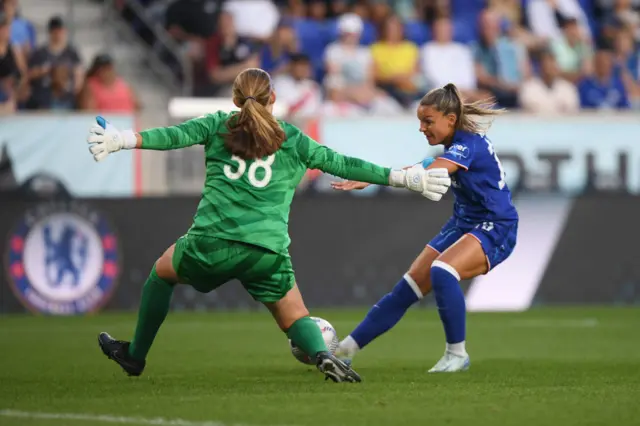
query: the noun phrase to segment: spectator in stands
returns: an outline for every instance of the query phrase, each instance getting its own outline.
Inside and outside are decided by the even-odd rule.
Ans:
[[[497,14],[485,8],[480,15],[480,33],[479,42],[474,43],[474,49],[475,65],[479,88],[491,92],[500,105],[509,108],[518,106],[517,94],[519,86],[529,74],[530,65],[526,50],[522,46],[506,37],[501,36],[499,19]]]
[[[419,19],[418,14],[416,8],[416,2],[413,0],[396,0],[391,2],[391,6],[393,7],[393,12],[404,22]]]
[[[350,12],[358,16],[363,20],[368,21],[370,18],[370,9],[369,5],[368,0],[355,0],[351,5]]]
[[[2,4],[2,8],[9,20],[11,28],[11,42],[15,49],[20,49],[25,57],[29,55],[35,46],[36,40],[36,32],[32,23],[18,15],[18,0],[4,0]]]
[[[640,50],[635,48],[632,29],[628,27],[623,27],[617,33],[614,42],[615,56],[614,54],[615,72],[620,73],[624,83],[632,105],[636,109],[640,108]]]
[[[263,47],[261,58],[261,68],[268,72],[272,75],[276,75],[287,71],[287,67],[289,63],[291,55],[299,52],[298,42],[295,31],[292,27],[292,22],[288,20],[284,20],[280,24],[271,38],[270,42]]]
[[[20,94],[27,82],[26,75],[26,64],[22,51],[14,47],[11,43],[11,22],[7,14],[0,12],[0,111],[3,113],[11,113],[16,109]]]
[[[330,16],[334,18],[338,17],[346,13],[348,13],[349,9],[349,0],[333,0],[329,2],[330,8]]]
[[[579,111],[580,103],[578,92],[574,85],[561,77],[555,58],[551,52],[546,51],[541,54],[540,61],[540,76],[529,79],[521,86],[519,96],[521,107],[527,111],[535,113],[558,114],[573,113]]]
[[[12,114],[16,109],[16,99],[14,87],[15,83],[14,82],[15,76],[3,67],[2,63],[0,63],[0,115]]]
[[[94,111],[102,113],[115,112],[132,113],[141,109],[141,106],[134,92],[127,82],[117,74],[111,57],[105,54],[101,54],[95,57],[89,71],[88,70],[86,81],[80,96],[80,102],[81,109]]]
[[[591,3],[594,18],[601,24],[603,23],[614,14],[616,9],[623,5],[622,9],[630,9],[636,13],[640,13],[640,0],[634,0],[618,2],[618,0],[593,0],[589,3]],[[626,4],[628,3],[630,7],[623,7],[628,5]],[[618,3],[622,3],[622,5],[618,5]]]
[[[615,20],[620,26],[628,28],[636,41],[640,41],[640,1],[635,1],[635,5],[632,0],[614,0],[614,5],[608,15],[607,20],[611,21]]]
[[[522,3],[520,0],[488,0],[488,7],[499,16],[504,25],[513,25],[518,23],[521,21],[522,9],[521,11]]]
[[[356,14],[349,13],[340,17],[338,23],[339,39],[327,47],[325,54],[325,61],[327,72],[325,83],[330,101],[338,102],[348,102],[370,110],[373,114],[390,114],[397,113],[402,110],[399,104],[385,93],[375,86],[373,64],[370,49],[358,43],[363,29],[362,19]]]
[[[278,75],[274,79],[274,86],[278,101],[288,106],[287,116],[292,117],[312,117],[320,114],[322,110],[323,99],[322,96],[322,90],[319,84],[312,79],[313,71],[310,60],[306,55],[300,54],[293,54],[290,59],[290,73]]]
[[[631,76],[636,82],[640,82],[640,46],[636,47],[634,42],[633,33],[631,28],[626,27],[619,30],[616,35],[615,41],[616,63],[627,70],[628,70]]]
[[[202,86],[202,80],[207,81],[204,70],[205,66],[204,61],[206,54],[206,42],[216,33],[216,25],[223,10],[223,4],[226,0],[175,0],[166,8],[164,21],[167,31],[180,45],[183,53],[193,63],[194,79],[198,86]],[[179,67],[173,60],[166,50],[163,55],[168,63],[175,67]],[[165,49],[160,46],[160,50]]]
[[[382,39],[371,46],[371,54],[374,66],[374,76],[377,86],[384,90],[400,103],[407,107],[420,96],[419,52],[417,46],[413,43],[404,39],[402,22],[396,16],[389,16],[386,21],[382,30]]]
[[[289,0],[286,7],[285,12],[288,17],[299,19],[304,19],[307,15],[307,10],[305,2],[302,0]]]
[[[15,99],[13,93],[11,78],[4,78],[0,74],[0,116],[13,114],[16,110],[16,104]]]
[[[422,0],[415,2],[416,12],[417,16],[424,22],[430,26],[432,26],[436,19],[443,16],[451,16],[451,9],[450,0]]]
[[[561,26],[564,19],[574,19],[577,23],[580,35],[585,39],[590,40],[591,34],[587,17],[578,0],[527,0],[526,5],[526,18],[530,28],[536,36],[552,41],[562,36]]]
[[[70,81],[72,81],[71,70],[69,67],[61,65],[56,65],[51,68],[50,76],[51,80],[49,101],[48,104],[48,109],[57,110],[74,110],[76,107],[76,101],[77,97],[70,85]]]
[[[68,41],[68,35],[62,18],[53,16],[48,25],[48,42],[36,50],[31,57],[29,63],[29,75],[32,91],[29,107],[33,109],[47,109],[52,108],[54,102],[52,85],[54,68],[66,68],[66,71],[58,70],[55,78],[59,79],[63,76],[67,76],[67,82],[56,81],[56,102],[59,106],[61,99],[73,98],[79,93],[83,83],[84,72],[78,52]],[[61,103],[67,104],[67,100]],[[64,94],[59,91],[64,90]]]
[[[327,3],[323,0],[307,0],[307,15],[309,19],[319,21],[324,21],[328,16],[328,12]]]
[[[206,54],[207,70],[212,86],[211,91],[216,96],[230,96],[233,82],[236,76],[245,69],[250,68],[259,67],[260,63],[260,58],[253,44],[247,39],[238,36],[236,32],[233,17],[229,12],[224,12],[220,15],[217,34],[208,41]]]
[[[473,55],[470,48],[466,45],[453,41],[453,30],[451,20],[447,17],[440,17],[433,22],[433,41],[426,43],[421,50],[422,71],[430,88],[440,87],[453,82],[467,99],[476,98],[477,84]]]
[[[603,109],[626,109],[630,107],[629,97],[620,73],[616,73],[614,69],[614,63],[613,52],[606,47],[602,47],[595,53],[594,72],[593,76],[585,78],[578,86],[582,108]]]
[[[170,4],[165,13],[165,23],[167,31],[179,42],[199,42],[207,39],[214,34],[219,15],[222,13],[222,5],[223,1],[209,0],[177,0]]]
[[[4,12],[0,11],[0,115],[8,114],[14,112],[16,108],[16,102],[14,90],[15,82],[14,83],[15,76],[18,72],[18,68],[14,56],[14,49],[10,43],[10,24],[8,16]]]
[[[370,19],[378,30],[378,34],[383,34],[386,30],[387,23],[393,12],[391,6],[387,0],[371,0],[370,3]],[[399,18],[395,19],[402,24]]]
[[[564,78],[574,83],[581,81],[586,76],[591,74],[592,68],[593,53],[589,41],[584,38],[580,31],[577,20],[574,18],[565,19],[562,25],[562,35],[556,39],[551,43],[551,47],[557,62]]]
[[[512,38],[520,42],[530,50],[536,51],[542,49],[547,46],[548,40],[542,37],[537,36],[522,25],[523,19],[522,0],[488,0],[488,7],[498,15],[503,29]]]
[[[238,36],[260,42],[267,42],[274,32],[280,19],[280,14],[274,3],[270,0],[253,0],[249,1],[243,0],[224,0],[224,11],[229,12],[233,17],[235,28]]]

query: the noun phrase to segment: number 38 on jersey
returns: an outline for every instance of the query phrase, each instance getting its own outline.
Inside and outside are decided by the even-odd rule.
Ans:
[[[233,155],[230,159],[238,164],[235,169],[229,165],[225,165],[223,169],[226,177],[232,180],[239,180],[246,172],[249,183],[253,186],[259,188],[266,187],[270,181],[272,176],[272,169],[271,167],[275,160],[275,153],[263,159],[258,159],[253,161],[247,169],[247,161],[237,156]],[[263,170],[260,177],[258,177],[258,170]]]

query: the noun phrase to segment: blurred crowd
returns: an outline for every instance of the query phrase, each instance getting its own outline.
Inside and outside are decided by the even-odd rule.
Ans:
[[[69,41],[68,30],[62,17],[54,16],[48,21],[46,39],[41,45],[37,43],[36,30],[27,17],[19,16],[19,0],[0,0],[0,114],[12,113],[17,110],[88,110],[106,112],[131,112],[139,108],[139,103],[131,87],[117,74],[111,56],[102,53],[94,57],[88,69],[84,65],[78,51]]]
[[[158,48],[156,33],[141,23],[154,22],[170,35],[193,66],[194,96],[229,97],[232,81],[241,70],[259,66],[270,72],[279,98],[289,106],[289,115],[384,115],[409,112],[426,91],[453,81],[468,100],[494,98],[500,106],[539,113],[562,114],[584,109],[640,109],[640,0],[182,0],[136,0],[146,15],[143,20],[122,0],[116,0],[120,13],[152,48]],[[0,17],[0,108],[13,98],[19,108],[90,108],[115,90],[105,88],[118,79],[107,55],[95,59],[98,72],[86,77],[75,49],[67,43],[63,20],[51,19],[48,42],[36,49],[26,20],[15,14],[15,7]],[[121,82],[123,95],[110,100],[134,108],[138,105],[131,89]],[[13,90],[9,86],[5,62],[13,62]],[[3,0],[14,5],[18,0]]]
[[[391,114],[405,112],[431,88],[454,82],[469,100],[493,97],[501,106],[541,113],[572,113],[582,108],[599,109],[640,109],[640,0],[225,0],[143,0],[154,19],[163,19],[163,25],[188,54],[195,65],[196,96],[228,96],[234,78],[242,69],[259,66],[272,73],[278,96],[290,105],[290,114],[309,115]]]

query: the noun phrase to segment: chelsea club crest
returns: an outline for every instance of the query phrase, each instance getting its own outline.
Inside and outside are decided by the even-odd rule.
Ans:
[[[108,301],[115,287],[119,271],[119,258],[116,236],[104,217],[96,211],[83,204],[71,201],[39,204],[24,215],[9,240],[7,271],[15,293],[25,306],[31,310],[46,314],[59,315],[70,315],[81,314],[98,310]]]

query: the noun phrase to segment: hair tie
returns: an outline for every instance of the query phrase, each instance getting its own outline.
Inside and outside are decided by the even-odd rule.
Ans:
[[[256,98],[251,96],[247,96],[245,99],[245,101],[250,99],[256,101]]]

